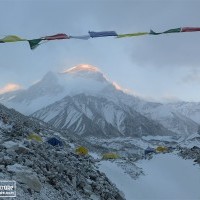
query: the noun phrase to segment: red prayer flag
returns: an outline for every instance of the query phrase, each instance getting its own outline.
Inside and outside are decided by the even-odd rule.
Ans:
[[[200,31],[200,27],[183,27],[181,30],[181,32],[191,32]]]
[[[65,34],[61,33],[62,34],[58,34],[50,36],[46,36],[41,39],[48,40],[56,40],[65,39],[69,39],[69,36]]]

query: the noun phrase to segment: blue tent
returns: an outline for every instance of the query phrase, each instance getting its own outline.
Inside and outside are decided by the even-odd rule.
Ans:
[[[144,153],[145,155],[151,153],[155,153],[155,149],[148,147],[149,148],[145,149]]]
[[[62,141],[56,138],[57,137],[54,137],[50,138],[46,141],[53,146],[63,146],[63,145]]]

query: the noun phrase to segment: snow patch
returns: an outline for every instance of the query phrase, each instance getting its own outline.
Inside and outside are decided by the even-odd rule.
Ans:
[[[132,179],[129,175],[125,174],[124,170],[115,163],[108,161],[102,161],[99,169],[106,174],[111,181],[124,193],[127,200],[163,200],[199,200],[200,196],[200,167],[193,164],[193,160],[184,160],[176,155],[172,154],[158,154],[150,160],[142,160],[137,162],[136,164],[143,169],[145,176],[141,176],[136,180]]]

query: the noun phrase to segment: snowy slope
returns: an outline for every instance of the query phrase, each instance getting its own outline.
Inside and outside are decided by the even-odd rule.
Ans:
[[[149,102],[134,96],[123,92],[123,91],[118,90],[120,91],[112,90],[110,88],[109,93],[106,89],[103,95],[105,96],[105,97],[110,99],[118,104],[120,104],[124,105],[125,104],[132,107],[133,108],[138,112],[147,117],[158,122],[168,129],[181,135],[189,135],[194,133],[197,131],[199,124],[198,125],[198,120],[196,120],[196,116],[200,116],[199,112],[200,108],[196,106],[192,106],[192,112],[190,112],[190,107],[185,108],[185,109],[184,113],[181,109],[177,109],[177,106],[171,106],[174,104],[164,104],[153,102]],[[188,103],[190,106],[190,104],[195,105],[200,105],[197,103]]]
[[[142,160],[137,162],[136,164],[143,169],[145,175],[139,177],[139,179],[135,180],[125,173],[123,169],[114,162],[106,161],[101,162],[100,167],[100,171],[104,172],[109,178],[120,190],[124,193],[127,200],[191,200],[199,200],[200,194],[200,189],[199,191],[200,183],[200,166],[194,166],[192,160],[184,160],[176,155],[172,154],[160,154],[155,156],[152,160]]]
[[[198,102],[180,102],[178,103],[172,103],[168,104],[168,106],[179,112],[184,115],[191,119],[197,123],[200,124],[200,103]]]
[[[179,143],[180,146],[188,148],[191,148],[195,146],[200,148],[200,135],[197,133],[193,133],[195,134],[191,134],[190,136],[183,138],[182,139]]]
[[[112,136],[131,136],[154,135],[170,135],[174,134],[166,129],[161,125],[143,116],[130,107],[126,105],[118,105],[111,101],[105,98],[92,96],[90,95],[81,94],[71,97],[67,96],[61,100],[42,109],[32,114],[32,116],[53,124],[56,128],[67,129],[79,135],[102,136],[102,135],[111,137]]]
[[[198,126],[198,124],[194,121],[188,117],[184,115],[167,105],[163,104],[159,104],[155,105],[155,103],[152,107],[149,103],[148,108],[148,110],[146,106],[146,109],[139,108],[140,112],[145,115],[145,116],[157,121],[163,125],[165,127],[170,130],[178,133],[181,135],[188,135],[197,132]]]

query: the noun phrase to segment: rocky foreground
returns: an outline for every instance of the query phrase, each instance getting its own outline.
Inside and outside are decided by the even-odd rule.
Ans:
[[[17,180],[17,199],[30,199],[30,197],[34,197],[34,199],[110,199],[123,199],[123,197],[117,189],[112,185],[106,176],[98,171],[94,165],[94,160],[90,157],[82,157],[71,152],[70,149],[64,150],[60,148],[52,148],[52,146],[48,144],[39,144],[35,142],[25,142],[23,143],[18,140],[5,142],[0,145],[1,155],[0,175],[1,179],[10,180]]]
[[[66,140],[63,147],[54,147],[46,142],[45,141],[48,134],[47,128],[37,122],[33,122],[24,116],[14,111],[1,106],[0,113],[0,180],[15,180],[17,183],[17,195],[16,199],[25,200],[36,199],[40,200],[53,199],[63,200],[64,199],[87,199],[96,200],[100,199],[111,200],[123,200],[124,198],[123,194],[115,187],[103,173],[99,172],[95,165],[95,162],[93,158],[89,156],[81,156],[74,153],[74,150]],[[33,140],[31,141],[26,139],[29,133],[36,131],[42,137],[44,142],[39,143]],[[52,130],[48,132],[52,135]],[[40,132],[45,129],[44,133]]]

